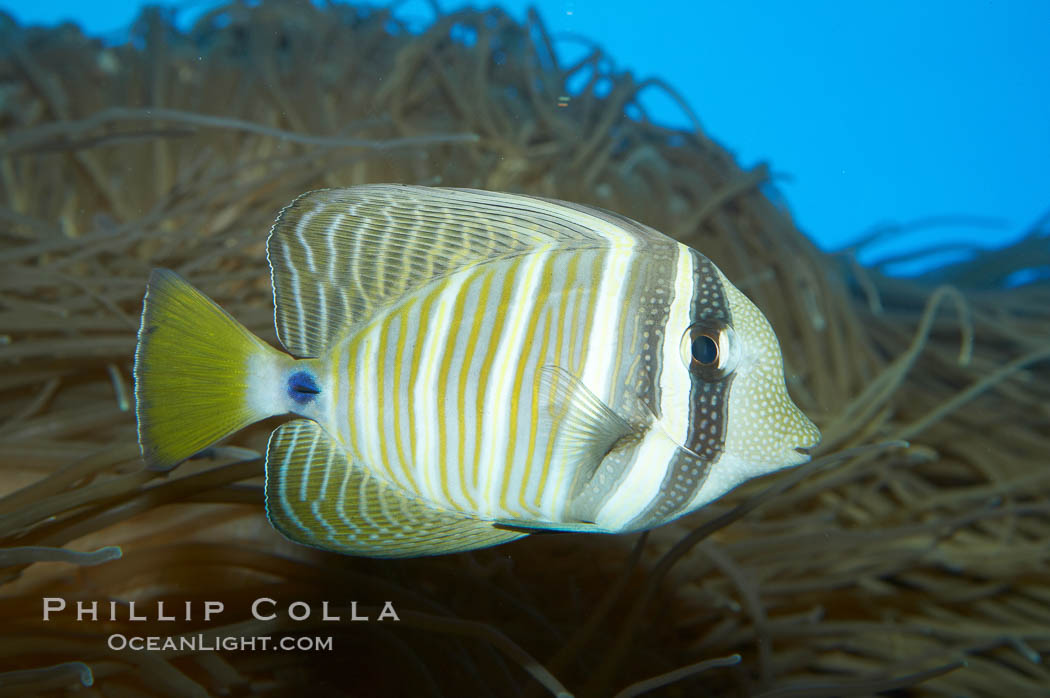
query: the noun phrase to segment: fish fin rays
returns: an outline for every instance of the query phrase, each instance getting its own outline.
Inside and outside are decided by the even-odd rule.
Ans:
[[[525,536],[526,532],[497,529],[491,522],[477,519],[463,513],[437,508],[376,477],[363,465],[353,462],[315,421],[300,419],[286,423],[273,432],[268,445],[266,464],[266,512],[272,525],[292,541],[346,554],[383,558],[410,557],[451,553],[500,544]]]
[[[621,440],[636,434],[638,430],[590,391],[579,378],[559,366],[545,365],[539,371],[541,406],[545,403],[544,416],[552,423],[559,450],[565,459],[572,478],[568,496],[571,503],[591,481],[605,457]]]
[[[252,369],[278,372],[292,361],[255,336],[240,323],[175,272],[159,268],[152,271],[144,301],[133,367],[138,436],[143,458],[151,470],[166,470],[246,426],[284,411],[279,403],[253,397]]]
[[[543,532],[588,533],[616,533],[612,531],[601,528],[592,522],[552,522],[535,520],[513,519],[498,519],[492,523],[500,528],[510,531],[516,531],[524,533]]]
[[[598,210],[539,198],[475,190],[433,188],[390,184],[312,191],[298,197],[278,215],[267,242],[267,255],[271,269],[278,337],[292,355],[316,358],[353,326],[373,316],[381,308],[435,280],[474,264],[529,253],[555,244],[560,248],[609,247],[648,235],[647,228]]]

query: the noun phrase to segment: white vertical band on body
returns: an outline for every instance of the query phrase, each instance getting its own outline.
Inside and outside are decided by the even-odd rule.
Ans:
[[[668,465],[676,453],[677,445],[658,429],[654,428],[648,431],[637,448],[635,457],[627,472],[626,477],[612,492],[607,501],[598,512],[595,522],[599,527],[612,531],[620,531],[640,513],[647,508],[657,495],[665,477]]]
[[[374,344],[369,332],[364,332],[359,340],[352,343],[353,351],[349,357],[349,370],[354,373],[354,383],[357,389],[348,394],[354,409],[344,417],[348,423],[348,431],[354,435],[350,442],[356,444],[357,451],[354,455],[363,462],[374,463],[373,459],[377,453],[375,442],[378,437],[378,430],[366,430],[358,428],[366,416],[374,415],[377,384],[375,378],[375,355],[370,349]],[[382,466],[376,463],[370,467],[377,468]]]
[[[685,246],[679,244],[678,248],[674,295],[669,310],[662,349],[662,370],[659,379],[661,402],[661,426],[666,434],[678,444],[683,444],[688,437],[692,380],[689,368],[682,355],[682,336],[692,322],[694,288],[695,281],[693,256]]]
[[[471,366],[467,366],[467,353],[471,335],[475,330],[482,331],[484,322],[482,307],[479,308],[482,277],[473,266],[460,272],[461,283],[456,284],[444,297],[451,306],[450,322],[455,320],[457,304],[459,307],[460,324],[456,328],[450,325],[447,331],[448,337],[438,364],[434,387],[435,393],[439,398],[437,408],[444,416],[444,450],[436,456],[443,459],[443,471],[448,485],[447,489],[448,503],[453,509],[472,512],[476,509],[471,478],[473,453],[473,444],[476,438],[476,430],[474,426],[475,402],[468,401],[466,395],[470,390],[468,378],[471,374]],[[439,374],[442,370],[448,370],[443,379]],[[445,381],[443,386],[437,384],[441,380]]]
[[[479,491],[475,494],[480,507],[490,507],[496,515],[514,515],[520,513],[509,507],[518,500],[516,496],[503,503],[500,499],[503,481],[507,478],[522,478],[523,471],[507,462],[507,447],[510,428],[520,431],[521,415],[530,413],[525,404],[530,396],[513,395],[515,367],[525,349],[523,343],[529,315],[536,311],[536,290],[540,282],[540,274],[546,254],[536,254],[517,258],[503,273],[516,275],[510,301],[507,307],[508,315],[502,328],[502,336],[488,339],[498,343],[490,370],[490,377],[484,401],[483,414],[502,416],[498,419],[493,419],[491,424],[475,425],[481,432],[482,446],[480,450]],[[518,401],[524,409],[519,410],[519,424],[510,425],[509,400]],[[522,449],[522,444],[516,443],[516,453]]]
[[[673,288],[667,322],[664,328],[662,345],[652,347],[653,351],[663,352],[659,379],[661,421],[649,430],[638,447],[637,454],[624,479],[612,493],[605,505],[599,510],[596,523],[605,529],[616,530],[622,528],[649,505],[657,495],[677,448],[686,438],[689,426],[690,375],[681,355],[681,336],[691,323],[694,279],[692,256],[684,246],[679,246]]]
[[[592,298],[599,284],[601,271],[595,271],[586,251],[576,250],[568,257],[566,266],[573,265],[572,286],[561,286],[558,304],[551,302],[552,322],[552,344],[548,352],[548,358],[555,365],[575,375],[578,369],[576,362],[577,349],[584,344],[584,327],[592,302]],[[546,435],[555,442],[546,444],[550,451],[550,464],[544,463],[548,470],[539,504],[542,511],[560,512],[571,481],[559,463],[556,434],[552,432]],[[564,277],[570,276],[566,268]],[[541,411],[547,407],[541,404]]]
[[[623,304],[628,300],[623,297],[627,287],[625,281],[637,253],[633,240],[628,244],[611,249],[605,257],[606,261],[599,274],[597,292],[589,296],[595,306],[590,327],[584,329],[587,338],[587,352],[583,357],[581,380],[585,386],[601,400],[607,402],[613,393],[611,380],[616,368],[613,364],[616,355],[615,348],[625,339],[621,335],[623,329],[620,325]]]
[[[509,467],[505,471],[501,491],[502,506],[528,518],[545,515],[533,502],[540,497],[540,477],[545,440],[538,432],[541,411],[547,407],[540,404],[541,395],[536,392],[536,376],[541,367],[550,360],[549,337],[544,331],[544,318],[552,311],[551,304],[557,293],[558,281],[549,277],[552,270],[552,250],[524,258],[523,281],[531,291],[528,299],[531,306],[525,314],[519,355],[514,358],[510,375],[511,400],[515,403],[510,411],[512,417],[516,411],[516,422],[510,424],[513,440],[513,451],[506,449],[505,461]],[[545,294],[542,289],[545,279],[549,280]],[[535,432],[537,443],[531,443]]]
[[[455,307],[459,303],[461,323],[457,326],[449,325],[446,330],[447,338],[437,365],[432,387],[435,397],[444,395],[444,402],[435,402],[436,409],[444,414],[444,448],[439,451],[435,449],[433,456],[444,461],[430,466],[440,468],[447,483],[447,497],[443,494],[441,501],[448,499],[447,504],[456,510],[472,512],[475,508],[473,486],[470,476],[473,451],[472,445],[476,436],[474,403],[468,402],[460,392],[460,385],[470,373],[471,367],[466,364],[467,347],[471,334],[476,327],[481,331],[484,320],[479,303],[479,289],[481,278],[472,265],[457,273],[442,294],[440,302],[449,306],[449,324],[455,319]],[[447,365],[447,375],[441,377],[441,369]],[[464,384],[464,392],[469,392],[469,387]],[[444,381],[445,385],[440,386],[437,381]],[[424,453],[424,457],[431,457],[430,453]],[[461,403],[464,411],[458,410]]]
[[[413,313],[418,305],[408,307],[409,312],[403,313],[390,309],[389,319],[377,325],[382,344],[377,350],[383,352],[386,375],[378,376],[379,390],[383,391],[383,414],[374,416],[386,431],[384,449],[387,461],[396,474],[398,481],[404,483],[419,482],[415,472],[409,473],[411,466],[408,455],[415,435],[409,432],[410,410],[414,408],[404,391],[409,382],[411,374],[405,370],[405,365],[396,362],[398,348],[421,331],[420,325],[412,322]]]
[[[378,375],[379,353],[389,351],[380,340],[380,329],[386,314],[378,316],[363,332],[360,340],[354,343],[355,349],[351,362],[356,359],[356,365],[350,367],[356,374],[356,393],[350,397],[356,410],[345,418],[359,420],[348,427],[356,436],[362,462],[367,464],[377,477],[383,480],[392,480],[398,487],[409,488],[409,474],[394,460],[397,452],[393,435],[387,432],[387,418],[392,396],[385,393],[383,401],[386,406],[382,414],[376,415],[380,391],[385,389],[387,383],[385,375]],[[418,308],[412,308],[407,324],[413,327],[412,317],[418,317]],[[360,424],[375,424],[376,429],[361,429]],[[392,360],[386,360],[386,370],[393,372]],[[384,463],[384,451],[388,457]]]
[[[590,281],[594,288],[582,296],[583,302],[593,306],[589,315],[583,306],[571,315],[574,323],[590,316],[590,327],[570,327],[570,331],[585,340],[578,343],[587,349],[580,348],[580,378],[583,385],[601,401],[609,405],[616,389],[612,382],[618,374],[616,347],[623,341],[623,305],[629,301],[625,296],[629,284],[625,283],[638,252],[636,239],[625,236],[617,246],[601,256],[604,260]],[[547,491],[543,493],[541,504],[544,515],[555,521],[563,515],[575,474],[568,470],[568,464],[563,462],[560,468],[556,466],[547,483]],[[571,372],[571,366],[561,366]],[[556,453],[553,460],[559,460]]]
[[[408,465],[417,467],[416,479],[422,495],[434,501],[444,501],[442,480],[450,474],[441,472],[441,459],[439,453],[442,437],[438,432],[438,412],[447,409],[447,405],[438,405],[437,400],[437,382],[440,378],[440,359],[444,354],[447,343],[456,341],[452,333],[460,328],[450,327],[455,300],[467,278],[466,274],[459,272],[440,282],[442,287],[436,300],[430,307],[430,317],[419,317],[417,342],[423,341],[414,392],[407,408],[415,412],[415,434],[409,436],[416,441],[417,463]],[[393,347],[385,347],[386,351],[393,353]],[[446,419],[446,430],[451,421]]]

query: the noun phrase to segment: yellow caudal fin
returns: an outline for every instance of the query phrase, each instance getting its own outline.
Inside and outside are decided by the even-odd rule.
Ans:
[[[135,356],[134,376],[139,442],[144,460],[151,468],[162,469],[170,467],[247,425],[284,411],[276,402],[262,397],[273,392],[258,384],[280,376],[280,367],[291,360],[256,337],[215,303],[195,289],[174,271],[156,268],[151,274],[144,303]]]

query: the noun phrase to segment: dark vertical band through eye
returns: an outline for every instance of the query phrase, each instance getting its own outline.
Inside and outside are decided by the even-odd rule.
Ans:
[[[707,382],[722,381],[734,371],[737,362],[732,329],[715,323],[699,322],[689,327],[682,336],[680,349],[683,362],[693,376]]]

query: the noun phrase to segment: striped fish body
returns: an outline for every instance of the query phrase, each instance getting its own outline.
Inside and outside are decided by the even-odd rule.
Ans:
[[[226,329],[238,386],[227,393],[241,401],[217,435],[193,428],[185,445],[167,425],[188,415],[159,415],[153,384],[172,391],[176,383],[160,367],[179,341],[166,342],[167,298],[188,294],[169,271],[150,280],[136,364],[140,437],[147,460],[160,467],[255,419],[288,412],[301,416],[274,431],[267,454],[267,512],[274,527],[297,542],[353,554],[392,557],[451,552],[506,542],[539,528],[612,533],[650,528],[694,510],[751,477],[804,461],[820,434],[787,397],[777,339],[761,314],[706,257],[643,225],[608,212],[567,203],[488,192],[379,185],[304,194],[281,213],[268,241],[279,337],[291,356]],[[218,379],[213,373],[199,384],[210,390]],[[201,363],[183,355],[181,367]]]
[[[558,441],[557,400],[541,369],[556,366],[581,379],[599,400],[638,423],[648,418],[624,388],[644,380],[652,350],[642,339],[635,291],[660,283],[652,258],[627,244],[613,249],[545,250],[469,267],[413,293],[335,346],[326,366],[326,382],[333,387],[324,422],[348,453],[403,489],[445,507],[493,519],[563,522],[572,520],[568,510],[571,493],[582,486],[574,454]]]

